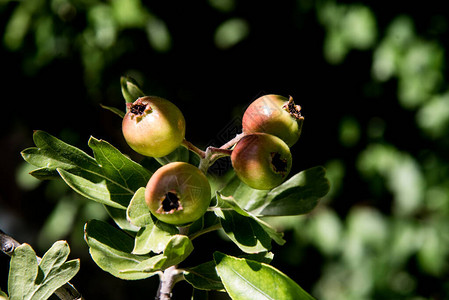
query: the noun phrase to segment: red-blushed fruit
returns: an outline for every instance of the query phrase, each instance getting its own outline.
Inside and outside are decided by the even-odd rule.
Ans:
[[[247,134],[252,133],[261,132],[274,135],[285,141],[289,147],[293,146],[298,140],[300,136],[304,119],[300,112],[301,108],[300,106],[295,104],[292,97],[288,98],[278,95],[271,94],[260,97],[251,103],[245,111],[242,121],[243,132]]]
[[[151,212],[156,218],[164,222],[175,225],[182,225],[190,223],[200,218],[206,211],[209,206],[211,199],[211,190],[209,182],[206,176],[196,167],[190,164],[183,162],[172,162],[161,167],[152,175],[146,187],[145,194],[145,201]]]
[[[128,103],[128,110],[122,121],[122,131],[125,139],[129,146],[135,151],[143,155],[153,157],[161,157],[167,155],[176,149],[181,144],[184,139],[186,126],[184,116],[177,106],[166,99],[154,96],[146,96],[137,99],[134,103]]]
[[[264,133],[255,133],[244,136],[236,145],[232,151],[231,158],[232,165],[238,177],[245,183],[252,188],[264,190],[274,188],[283,182],[290,172],[292,164],[292,156],[288,145],[281,139],[276,136]]]

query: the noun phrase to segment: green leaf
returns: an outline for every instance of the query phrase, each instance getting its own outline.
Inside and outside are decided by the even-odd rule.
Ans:
[[[146,169],[131,160],[107,142],[93,138],[89,139],[89,146],[93,150],[95,158],[93,158],[77,148],[63,142],[43,131],[36,131],[33,136],[36,147],[25,149],[22,153],[23,159],[39,168],[31,174],[41,179],[51,178],[58,174],[75,191],[87,198],[112,207],[125,210],[136,190],[147,183],[151,175]]]
[[[240,214],[233,210],[224,210],[216,209],[215,212],[219,218],[224,231],[229,238],[243,251],[247,253],[256,253],[269,251],[271,248],[271,238],[259,223],[250,217],[247,217]]]
[[[125,118],[124,117],[126,113],[121,110],[114,107],[107,106],[100,104],[101,107],[112,112],[121,118]]]
[[[314,209],[318,202],[319,198],[324,197],[328,192],[330,188],[329,182],[325,176],[325,169],[322,167],[315,167],[301,172],[295,175],[279,186],[271,190],[268,194],[266,200],[266,204],[261,209],[257,209],[257,214],[267,216],[280,216],[305,214]]]
[[[137,234],[133,251],[132,254],[147,254],[151,252],[158,254],[163,252],[167,245],[170,241],[172,237],[178,233],[178,230],[175,226],[164,223],[158,220],[155,221],[155,222],[141,228]]]
[[[177,235],[172,236],[166,245],[163,254],[161,254],[151,257],[151,259],[146,260],[131,269],[125,269],[121,270],[121,274],[129,273],[127,274],[144,273],[151,273],[152,276],[156,270],[164,270],[172,266],[180,263],[190,255],[193,250],[193,245],[190,239],[186,236],[177,234]]]
[[[76,175],[66,171],[63,169],[57,169],[58,172],[67,185],[71,187],[74,191],[87,198],[106,205],[113,207],[122,209],[126,209],[129,195],[128,192],[119,193],[121,192],[112,192],[104,179],[98,182],[94,182],[85,178],[85,177]]]
[[[89,147],[92,149],[97,163],[101,166],[103,174],[108,178],[113,179],[113,182],[124,189],[133,191],[133,193],[142,186],[146,186],[152,174],[147,170],[137,163],[133,161],[123,154],[117,149],[107,142],[103,140],[99,140],[91,136],[88,143]]]
[[[290,299],[295,300],[313,300],[314,298],[306,292],[296,283],[286,275],[269,265],[262,263],[241,258],[235,258],[215,251],[214,256],[217,271],[228,293],[232,299],[237,300],[241,299],[246,300],[255,299],[259,300],[266,299],[276,300],[281,299],[286,300]]]
[[[184,277],[194,288],[204,290],[223,290],[224,288],[220,278],[217,273],[215,266],[216,266],[214,261],[210,261],[205,263],[204,263],[192,268],[188,268],[184,274]]]
[[[221,228],[220,221],[220,220],[216,215],[215,213],[211,211],[207,211],[201,218],[195,221],[190,225],[188,230],[188,234],[191,239],[193,239],[205,233]]]
[[[147,278],[153,275],[160,269],[166,258],[161,255],[157,256],[143,255],[136,255],[131,253],[134,246],[134,239],[124,232],[102,221],[92,220],[85,225],[85,239],[90,249],[89,250],[92,258],[99,267],[105,271],[121,279],[134,280]]]
[[[138,232],[139,228],[139,227],[134,225],[130,223],[127,217],[126,211],[121,208],[117,208],[110,206],[105,205],[104,207],[107,212],[109,215],[120,228],[124,230],[129,234],[133,236]]]
[[[190,255],[193,250],[193,245],[191,241],[187,236],[178,234],[171,237],[164,250],[163,254],[167,259],[164,265],[164,269],[169,267],[180,263]]]
[[[80,265],[79,264],[79,260],[71,260],[63,264],[57,269],[53,269],[47,276],[41,284],[34,294],[32,299],[46,299],[50,297],[55,291],[74,277],[79,270]]]
[[[47,133],[43,131],[35,131],[33,135],[34,144],[38,147],[34,147],[23,150],[21,153],[25,161],[39,168],[37,173],[32,175],[38,175],[40,179],[57,174],[57,168],[63,169],[77,175],[88,173],[89,174],[101,174],[101,170],[94,158],[91,157],[81,150],[75,147],[63,142]]]
[[[233,171],[234,176],[220,192],[223,196],[232,196],[236,201],[240,207],[248,211],[252,211],[260,207],[265,203],[265,199],[269,191],[267,190],[260,190],[254,189],[250,187],[241,181]]]
[[[249,254],[245,254],[238,257],[240,258],[244,258],[250,260],[264,263],[269,264],[271,263],[274,257],[274,254],[271,252],[259,252],[261,253]]]
[[[127,217],[129,221],[136,226],[141,227],[145,227],[145,226],[153,224],[152,216],[147,205],[145,201],[145,189],[146,188],[142,187],[138,189],[131,200],[129,205],[127,209]]]
[[[138,99],[137,98],[145,96],[141,89],[137,83],[134,79],[128,76],[122,76],[120,80],[121,86],[122,94],[124,98],[127,103],[131,103]]]
[[[15,249],[11,258],[8,280],[8,292],[11,299],[31,299],[34,289],[34,282],[38,274],[38,263],[36,254],[30,245],[26,244],[23,244]]]
[[[39,264],[40,270],[43,271],[39,274],[43,276],[42,280],[44,280],[53,269],[58,268],[67,260],[70,250],[68,244],[64,241],[59,241],[54,243],[52,247],[45,253],[41,260]]]
[[[55,170],[51,170],[45,167],[43,168],[41,168],[35,169],[28,173],[37,179],[42,180],[52,180],[60,178],[58,172]]]
[[[241,181],[235,176],[227,182],[226,186],[219,191],[223,196],[232,196],[237,204],[243,209],[256,216],[269,216],[298,215],[310,212],[317,204],[319,199],[327,194],[329,190],[329,183],[325,175],[325,169],[322,167],[315,167],[303,171],[295,175],[279,186],[269,191],[252,189]]]
[[[11,261],[9,278],[8,283],[8,287],[11,299],[47,299],[59,288],[73,278],[79,270],[79,260],[73,260],[66,262],[68,256],[70,252],[67,242],[63,241],[57,241],[45,254],[38,265],[35,251],[27,244],[22,245],[15,250]]]
[[[123,269],[118,271],[119,275],[118,277],[122,279],[144,279],[150,277],[154,275],[159,271],[163,269],[164,264],[167,258],[162,254],[153,256],[146,259],[128,269]]]
[[[162,165],[164,165],[173,162],[189,162],[190,157],[190,153],[188,149],[184,146],[181,145],[173,151],[167,155],[159,158],[154,158]]]
[[[277,243],[281,245],[285,244],[285,240],[283,238],[283,234],[278,232],[269,224],[240,207],[238,203],[234,199],[233,197],[226,197],[222,196],[218,191],[216,194],[217,203],[217,207],[224,209],[231,208],[237,213],[245,217],[248,217],[257,222],[257,223],[270,237],[272,239]]]

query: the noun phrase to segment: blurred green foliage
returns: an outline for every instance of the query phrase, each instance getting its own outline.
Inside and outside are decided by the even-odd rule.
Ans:
[[[301,147],[292,149],[305,159],[294,162],[299,169],[318,164],[326,165],[332,191],[313,213],[307,216],[270,220],[288,233],[287,244],[275,250],[274,263],[319,299],[445,299],[449,293],[449,156],[449,98],[447,66],[447,54],[449,35],[449,15],[443,7],[426,4],[389,5],[376,2],[334,1],[330,0],[312,1],[302,0],[273,4],[264,1],[244,4],[231,0],[213,0],[192,4],[148,4],[139,0],[25,0],[21,1],[0,1],[2,48],[2,62],[13,75],[12,80],[38,81],[37,87],[47,87],[37,95],[50,95],[47,101],[52,104],[51,82],[62,76],[71,81],[64,86],[76,91],[76,99],[71,99],[71,107],[100,102],[113,106],[121,106],[119,77],[130,73],[152,93],[177,98],[190,123],[190,135],[196,142],[207,144],[211,137],[198,118],[198,106],[225,103],[221,113],[210,118],[210,131],[222,128],[261,92],[291,94],[302,107],[306,118]],[[36,196],[38,190],[49,203],[40,218],[37,242],[43,250],[56,240],[74,235],[70,242],[82,244],[82,223],[91,218],[106,219],[101,207],[95,207],[52,182],[43,187],[24,175],[28,171],[20,163],[17,167],[17,185],[27,193],[23,197]],[[83,119],[83,128],[77,120],[57,126],[59,132],[101,132],[112,144],[121,143],[117,126],[111,128],[109,117],[95,123],[94,111]],[[3,81],[9,90],[4,97],[8,99],[27,88],[11,81]],[[80,146],[88,142],[73,134],[69,137]],[[301,275],[302,269],[313,270],[312,276]],[[47,117],[42,110],[32,121]],[[1,203],[9,195],[1,195],[0,210],[8,206]],[[24,118],[15,123],[25,127]],[[52,122],[35,126],[55,126]],[[205,130],[197,137],[194,130]],[[8,64],[7,57],[12,57],[13,65]]]

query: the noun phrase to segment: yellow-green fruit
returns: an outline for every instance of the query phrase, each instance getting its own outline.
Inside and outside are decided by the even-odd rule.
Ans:
[[[288,145],[281,139],[273,135],[262,133],[254,133],[243,137],[236,145],[231,154],[231,161],[234,169],[238,177],[245,183],[252,188],[264,190],[274,188],[283,182],[290,172],[292,164],[292,156]]]
[[[292,97],[288,98],[278,95],[271,94],[260,97],[251,103],[245,111],[242,121],[243,132],[248,134],[260,132],[274,135],[282,139],[290,147],[294,145],[298,140],[300,136],[304,119],[300,112],[301,108],[300,106],[295,104]]]
[[[209,182],[206,176],[196,167],[190,164],[183,162],[173,162],[159,168],[151,177],[146,187],[145,194],[145,201],[151,212],[157,219],[170,224],[178,225],[182,225],[190,223],[200,218],[206,211],[209,206],[211,199],[211,190]]]
[[[167,155],[180,146],[185,136],[185,130],[186,126],[184,116],[177,106],[163,98],[152,96],[146,96],[137,99],[136,101],[128,106],[128,110],[122,121],[122,131],[125,139],[129,146],[135,151],[143,155],[153,157],[161,157]]]

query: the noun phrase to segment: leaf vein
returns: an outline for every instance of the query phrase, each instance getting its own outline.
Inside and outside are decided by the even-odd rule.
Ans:
[[[268,299],[274,300],[276,300],[268,295],[258,287],[256,286],[251,282],[243,276],[237,271],[233,268],[230,268],[230,270],[234,273],[240,278],[241,278],[243,282],[247,283],[249,285],[254,289],[259,292],[263,295]]]

